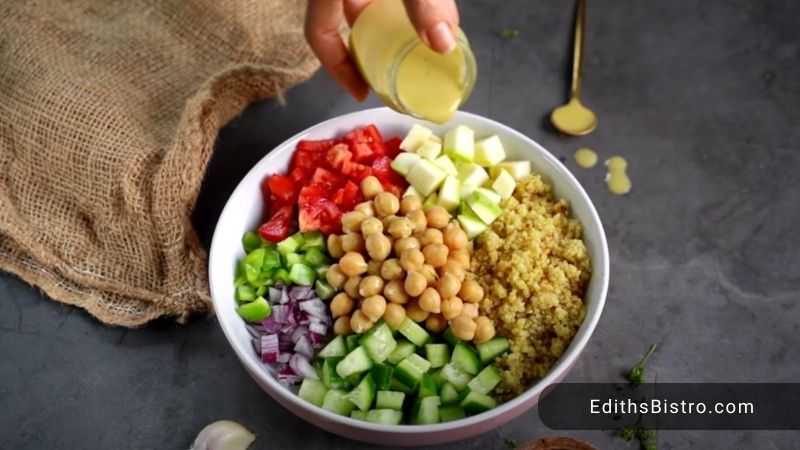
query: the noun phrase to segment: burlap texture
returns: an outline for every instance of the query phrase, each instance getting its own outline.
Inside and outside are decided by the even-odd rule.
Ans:
[[[0,267],[43,289],[53,299],[84,308],[105,323],[133,327],[164,315],[184,320],[190,313],[210,310],[205,255],[189,219],[219,129],[249,103],[307,79],[318,66],[302,36],[303,3],[296,0],[6,0],[0,3]]]

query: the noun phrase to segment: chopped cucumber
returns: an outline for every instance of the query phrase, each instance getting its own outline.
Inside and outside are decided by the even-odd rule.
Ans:
[[[377,392],[376,403],[376,409],[390,409],[400,411],[402,410],[404,400],[406,395],[402,392],[394,391],[381,390]]]
[[[451,362],[445,365],[441,370],[442,377],[458,391],[464,390],[471,379],[470,375],[466,373]]]
[[[451,358],[451,364],[470,375],[477,375],[480,370],[480,362],[478,356],[468,347],[462,343],[458,343],[454,348]]]
[[[290,268],[296,264],[300,264],[304,262],[303,254],[295,253],[290,253],[284,256],[285,266]]]
[[[336,365],[344,358],[339,356],[334,357],[329,357],[324,359],[321,372],[321,379],[324,385],[329,389],[347,389],[351,387],[350,383],[339,375],[336,371]]]
[[[398,364],[394,371],[394,377],[399,381],[412,389],[416,388],[423,376],[430,368],[430,363],[420,356],[415,353],[412,353]]]
[[[369,373],[371,374],[375,382],[377,389],[382,390],[389,389],[393,373],[393,367],[383,364],[378,363],[374,364]]]
[[[322,408],[334,413],[346,416],[350,414],[355,407],[353,403],[345,398],[347,392],[337,389],[330,389],[326,393],[322,403]]]
[[[430,339],[430,335],[420,326],[408,317],[406,317],[401,324],[398,331],[416,346],[421,347]]]
[[[439,408],[439,417],[441,422],[447,422],[460,419],[466,417],[466,413],[464,409],[458,406],[443,406]]]
[[[347,350],[344,337],[340,335],[334,338],[319,352],[318,356],[323,358],[336,357],[343,357],[347,354]]]
[[[298,395],[301,398],[317,406],[322,406],[324,398],[328,390],[324,384],[320,381],[309,378],[305,378],[302,383],[299,390]]]
[[[412,343],[405,340],[398,340],[395,349],[388,357],[386,361],[391,364],[395,365],[411,354],[415,352],[415,347]]]
[[[330,267],[330,265],[326,264],[320,266],[316,268],[317,278],[319,280],[326,280],[326,277],[327,271]]]
[[[414,389],[407,386],[401,382],[396,378],[393,377],[390,382],[389,389],[392,390],[402,392],[406,394],[412,394],[414,391]]]
[[[486,342],[476,345],[478,353],[481,363],[485,364],[490,362],[510,349],[509,341],[503,337],[497,336]]]
[[[440,396],[442,403],[446,405],[451,404],[457,403],[459,395],[456,389],[449,382],[445,382],[442,386],[440,390]]]
[[[376,423],[391,425],[398,425],[402,423],[403,412],[389,409],[375,409],[367,412],[366,421]]]
[[[328,283],[322,279],[317,279],[315,283],[315,293],[323,300],[330,300],[336,294],[337,290]]]
[[[396,341],[393,337],[390,329],[386,323],[382,323],[372,328],[361,340],[361,345],[365,347],[367,353],[372,360],[379,363],[385,361],[388,356],[393,352],[397,345]]]
[[[301,263],[297,263],[292,266],[290,272],[289,276],[290,280],[296,284],[306,286],[310,286],[314,284],[316,277],[316,273],[314,269],[306,265]]]
[[[420,381],[418,392],[418,397],[421,398],[438,395],[438,389],[437,384],[432,375],[428,373],[424,373]]]
[[[363,411],[356,409],[355,409],[350,413],[350,417],[359,420],[366,420],[367,415],[369,411]]]
[[[271,313],[271,309],[266,299],[260,297],[251,302],[243,304],[237,308],[237,312],[245,321],[252,322],[259,322],[267,318]]]
[[[345,398],[352,402],[358,409],[365,411],[370,409],[376,397],[376,387],[371,374],[367,374],[356,387],[347,394]]]
[[[348,335],[345,339],[347,351],[348,352],[355,350],[359,345],[359,343],[361,336],[357,335],[353,334],[355,335]]]
[[[443,332],[442,336],[445,341],[446,342],[452,347],[453,347],[459,343],[462,342],[460,338],[456,337],[452,332],[450,327],[449,327]]]
[[[491,365],[489,365],[482,370],[479,374],[468,383],[467,387],[472,391],[484,394],[489,394],[501,381],[502,377],[498,369]]]
[[[497,403],[491,396],[474,391],[468,391],[459,405],[465,410],[472,413],[478,413],[486,411],[495,407]]]
[[[280,254],[285,255],[296,252],[303,244],[303,239],[302,234],[298,232],[293,235],[286,238],[277,244],[277,249]]]
[[[329,261],[328,257],[321,249],[317,248],[310,248],[303,257],[304,261],[310,266],[314,268],[327,264]]]
[[[311,231],[302,233],[303,242],[302,246],[302,250],[317,249],[325,250],[326,245],[324,236],[321,232],[317,231]]]
[[[506,159],[506,153],[499,136],[493,135],[489,137],[481,139],[475,142],[475,162],[484,167],[492,167]]]
[[[360,373],[368,370],[372,367],[373,362],[369,357],[364,347],[359,346],[354,350],[347,354],[344,359],[337,364],[336,371],[341,377],[347,377],[351,375]]]
[[[425,350],[426,358],[431,364],[432,369],[444,366],[450,359],[450,351],[448,345],[443,343],[437,344],[425,344]]]
[[[362,378],[363,373],[355,373],[350,375],[345,378],[346,382],[352,387],[353,386],[357,386],[360,382]]]
[[[442,375],[442,370],[443,369],[440,368],[433,370],[430,372],[433,379],[438,387],[441,387],[446,381]]]
[[[452,158],[467,161],[473,161],[475,155],[474,142],[474,131],[468,127],[463,125],[459,125],[446,133],[443,140],[443,152]]]
[[[414,411],[412,413],[411,423],[423,425],[424,424],[432,424],[439,423],[439,407],[441,404],[441,399],[437,396],[431,396],[419,399],[417,400],[419,405],[415,405]]]

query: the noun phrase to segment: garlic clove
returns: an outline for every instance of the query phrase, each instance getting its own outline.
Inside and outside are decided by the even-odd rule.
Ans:
[[[243,426],[236,422],[228,420],[219,420],[208,425],[200,431],[190,449],[191,450],[246,450],[249,445],[254,441],[256,436]]]

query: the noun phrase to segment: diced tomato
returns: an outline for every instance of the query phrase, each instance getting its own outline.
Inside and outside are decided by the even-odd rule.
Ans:
[[[364,133],[368,138],[373,149],[378,155],[382,155],[386,154],[386,150],[383,137],[380,132],[374,124],[371,124],[363,128]]]
[[[318,201],[311,202],[299,205],[299,228],[301,232],[319,230],[323,222],[321,215],[321,208]]]
[[[368,176],[372,175],[372,170],[369,166],[354,162],[349,162],[343,167],[342,172],[349,177],[359,182]]]
[[[374,161],[372,165],[373,174],[381,180],[389,182],[400,187],[405,187],[405,181],[403,177],[393,169],[391,167],[392,159],[387,156],[381,156]]]
[[[349,149],[353,156],[353,159],[357,162],[364,163],[368,164],[372,162],[376,156],[376,153],[370,145],[366,143],[353,141],[349,143]]]
[[[341,141],[338,139],[327,139],[325,140],[300,140],[297,145],[297,151],[318,152],[326,152],[332,147]]]
[[[277,243],[289,236],[291,229],[293,213],[293,206],[287,205],[279,208],[270,220],[260,226],[258,230],[260,236],[264,239],[271,242]]]
[[[271,192],[275,199],[278,206],[292,205],[296,203],[298,193],[294,183],[290,177],[279,174],[274,174],[269,177],[268,185]]]
[[[359,186],[349,180],[344,187],[337,190],[332,198],[333,203],[346,211],[352,210],[357,203],[359,195]]]
[[[402,195],[403,191],[396,185],[390,182],[383,180],[381,180],[381,184],[384,190],[384,191],[392,193],[394,195],[399,198],[403,196]]]
[[[307,184],[310,180],[310,171],[301,167],[295,167],[290,172],[289,176],[294,182],[296,186],[303,186]]]
[[[389,158],[394,159],[401,151],[400,147],[401,139],[397,137],[394,137],[384,142],[384,146],[386,150],[386,154]]]
[[[307,170],[312,173],[316,167],[324,166],[326,159],[326,152],[324,151],[318,152],[304,151],[296,150],[293,155],[290,167],[293,169],[299,167]]]
[[[309,183],[323,186],[332,191],[345,185],[348,180],[345,176],[328,170],[322,167],[317,167],[314,172],[314,174]]]
[[[352,160],[352,156],[346,144],[337,144],[328,151],[326,155],[326,160],[331,167],[342,172],[344,165]]]
[[[324,234],[341,233],[342,229],[341,221],[343,214],[340,208],[332,202],[325,199],[323,199],[319,202],[322,209],[322,215],[324,219],[320,225],[320,229]]]

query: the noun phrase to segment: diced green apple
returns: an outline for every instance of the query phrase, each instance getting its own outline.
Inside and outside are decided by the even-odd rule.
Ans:
[[[531,165],[530,161],[503,161],[489,169],[493,179],[500,175],[500,170],[505,170],[513,177],[516,182],[531,174]]]
[[[462,184],[461,189],[461,199],[466,200],[474,191],[478,189],[478,186]]]
[[[477,189],[477,191],[484,195],[487,198],[493,203],[499,204],[502,200],[502,197],[496,192],[490,189],[489,189],[482,187]]]
[[[501,169],[500,172],[492,184],[492,189],[500,195],[503,200],[508,199],[513,193],[516,186],[516,182],[512,176],[510,175],[508,171]]]
[[[449,211],[453,211],[460,204],[461,198],[460,192],[461,184],[456,178],[457,177],[451,175],[446,177],[439,191],[437,204],[443,207]]]
[[[484,223],[468,208],[464,208],[463,212],[457,216],[457,220],[467,235],[469,239],[473,239],[479,235],[489,227]]]
[[[438,204],[438,194],[436,193],[431,194],[431,195],[424,199],[422,206],[425,207],[436,205]]]
[[[419,159],[410,169],[406,177],[407,181],[423,196],[428,196],[434,192],[441,184],[447,175],[446,173],[431,162],[424,159]]]
[[[485,170],[476,164],[467,162],[460,162],[456,165],[458,173],[457,177],[463,185],[480,186],[486,181],[489,180],[489,176]]]
[[[441,144],[442,143],[442,139],[437,135],[433,133],[429,139],[430,140]]]
[[[409,132],[400,144],[400,149],[401,149],[407,152],[414,152],[426,141],[433,135],[432,130],[418,124],[414,124]]]
[[[409,186],[406,190],[403,195],[403,197],[411,195],[417,196],[421,198],[425,197],[421,195],[413,186]]]
[[[481,166],[486,167],[491,167],[503,161],[506,157],[506,153],[498,135],[492,135],[492,136],[476,141],[474,146],[475,162]]]
[[[450,157],[446,155],[441,155],[432,162],[436,165],[443,170],[449,175],[457,175],[457,170],[455,165]]]
[[[454,159],[471,162],[474,158],[474,131],[464,125],[460,125],[445,133],[443,141],[443,147],[444,153]]]
[[[478,190],[475,190],[467,200],[467,204],[469,207],[481,221],[488,225],[498,218],[502,211],[498,204],[493,202]]]
[[[392,162],[390,167],[403,176],[407,176],[411,168],[415,163],[421,159],[419,155],[412,153],[399,153]]]
[[[416,154],[426,159],[431,160],[435,160],[441,153],[442,148],[442,144],[429,139],[427,140],[417,149]]]

